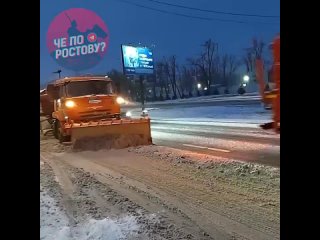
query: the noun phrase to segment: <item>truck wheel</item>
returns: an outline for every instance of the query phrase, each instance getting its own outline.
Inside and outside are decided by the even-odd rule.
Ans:
[[[55,131],[57,135],[57,138],[61,144],[62,143],[65,142],[70,141],[70,136],[64,136],[62,133],[61,129],[61,125],[60,121],[57,120],[56,122],[56,126]]]

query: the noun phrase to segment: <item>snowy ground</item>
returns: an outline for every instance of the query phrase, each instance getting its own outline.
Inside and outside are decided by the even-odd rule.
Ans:
[[[164,239],[159,235],[175,236],[174,232],[177,231],[177,237],[180,233],[174,228],[169,229],[165,226],[159,226],[164,224],[164,220],[155,213],[149,213],[127,198],[120,195],[106,185],[99,182],[89,173],[83,172],[83,169],[70,168],[68,165],[60,165],[62,161],[58,164],[54,162],[46,156],[40,163],[41,167],[40,190],[40,239],[47,240],[120,240],[154,239],[157,240]]]
[[[104,218],[100,219],[94,219],[88,214],[87,216],[83,216],[82,221],[78,223],[71,221],[67,215],[65,207],[61,203],[63,199],[58,177],[54,175],[47,163],[40,162],[42,174],[40,189],[40,239],[47,240],[89,240],[93,239],[108,240],[115,240],[126,239],[129,235],[133,236],[132,232],[136,232],[139,228],[136,218],[133,216],[126,216],[115,219]]]
[[[92,240],[96,239],[103,240],[115,240],[126,239],[130,233],[137,231],[139,227],[134,216],[129,216],[115,220],[105,218],[100,220],[88,219],[87,221],[74,226],[71,226],[65,213],[59,209],[56,201],[52,198],[45,191],[40,194],[40,217],[41,221],[40,226],[40,239],[47,240]]]
[[[128,149],[74,152],[67,146],[60,148],[57,140],[51,138],[41,139],[40,168],[40,227],[41,239],[48,240],[58,239],[65,240],[91,240],[98,239],[105,240],[144,239],[165,240],[188,239],[207,240],[211,239],[260,240],[279,239],[279,209],[280,172],[279,168],[245,163],[230,158],[213,156],[158,146],[133,147]]]

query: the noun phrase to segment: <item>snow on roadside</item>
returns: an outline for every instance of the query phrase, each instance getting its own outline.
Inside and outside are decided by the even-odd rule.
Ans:
[[[218,156],[214,156],[200,153],[196,153],[191,151],[185,150],[181,150],[163,146],[140,146],[142,147],[128,149],[131,151],[153,159],[157,159],[171,162],[174,164],[186,164],[200,168],[207,169],[212,169],[226,176],[239,176],[248,175],[264,177],[278,181],[280,177],[280,168],[274,167],[253,163],[248,163],[233,159]]]
[[[67,216],[58,206],[57,202],[44,191],[40,192],[40,239],[47,240],[92,240],[96,239],[105,240],[115,240],[126,239],[130,236],[132,237],[139,228],[136,218],[132,216],[126,216],[117,220],[107,219],[106,218],[101,220],[90,219],[84,223],[80,223],[76,226],[70,226]]]
[[[66,215],[60,210],[57,203],[53,198],[49,196],[47,192],[42,191],[40,194],[40,239],[49,240],[59,239],[63,240],[68,239],[69,225],[68,219]]]

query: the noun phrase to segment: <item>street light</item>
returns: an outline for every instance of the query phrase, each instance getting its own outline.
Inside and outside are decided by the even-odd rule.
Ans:
[[[243,81],[246,83],[249,82],[250,78],[248,75],[244,75],[243,77]]]
[[[200,91],[199,91],[201,88],[201,84],[199,82],[197,85],[197,95],[200,96]]]
[[[55,72],[52,73],[58,73],[59,75],[59,80],[61,78],[61,74],[62,70],[58,69],[60,70],[58,70]]]
[[[204,89],[206,92],[207,88],[207,87],[205,87]]]

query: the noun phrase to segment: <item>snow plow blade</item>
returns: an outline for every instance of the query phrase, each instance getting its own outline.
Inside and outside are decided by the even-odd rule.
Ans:
[[[71,137],[72,145],[73,150],[94,150],[115,148],[116,149],[142,145],[151,145],[152,143],[150,124],[150,119],[146,118],[139,119],[127,119],[107,121],[92,122],[86,123],[70,124]]]

